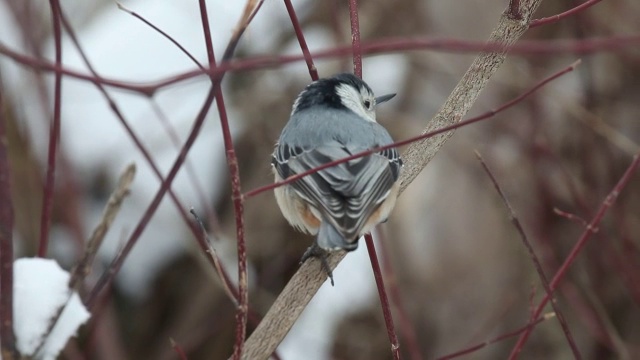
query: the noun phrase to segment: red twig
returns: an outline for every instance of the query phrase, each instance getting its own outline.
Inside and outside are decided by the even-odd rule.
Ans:
[[[40,236],[38,248],[38,257],[45,257],[47,252],[50,226],[53,207],[53,202],[55,178],[57,147],[60,139],[61,105],[61,95],[62,73],[56,70],[54,84],[54,109],[52,123],[49,134],[49,139],[47,165],[46,175],[43,195],[40,228]],[[61,68],[62,58],[61,32],[59,7],[56,0],[51,0],[50,5],[52,13],[52,18],[55,48],[55,64]]]
[[[602,1],[603,0],[589,0],[571,9],[556,15],[539,19],[535,19],[530,22],[529,28],[532,28],[557,22],[566,17],[571,16],[592,6]]]
[[[552,313],[549,313],[532,321],[526,325],[513,331],[506,333],[495,338],[476,345],[471,346],[465,349],[437,358],[437,360],[448,360],[465,355],[472,353],[478,350],[487,346],[504,340],[518,335],[533,328],[542,322],[547,320],[551,318],[556,314]]]
[[[3,359],[16,360],[20,358],[16,349],[15,335],[13,329],[13,237],[12,239],[14,219],[13,204],[11,193],[10,166],[7,151],[7,142],[8,138],[6,130],[8,119],[7,114],[8,110],[4,105],[2,95],[3,95],[1,77],[0,80],[0,354]]]
[[[357,0],[349,0],[349,8],[351,29],[352,43],[352,53],[353,59],[354,73],[357,77],[362,78],[362,53],[360,37],[360,33],[358,13],[357,6]]]
[[[306,63],[312,80],[318,80],[318,73],[312,58],[305,39],[299,22],[293,6],[290,0],[284,0],[284,2],[292,24]]]
[[[172,37],[142,16],[133,11],[130,10],[123,5],[118,1],[116,1],[117,7],[121,10],[129,14],[138,19],[157,32],[163,36],[171,42],[189,58],[200,69],[204,70],[204,68],[196,58],[185,48],[177,41]]]
[[[290,177],[282,181],[263,186],[250,191],[242,195],[246,198],[259,194],[298,180],[303,177],[333,166],[358,158],[391,148],[402,146],[455,129],[489,118],[515,105],[548,83],[575,69],[580,63],[580,59],[566,68],[544,79],[525,92],[508,102],[479,116],[430,132],[388,145],[361,152],[345,158],[339,159]]]
[[[378,226],[377,233],[379,247],[382,254],[381,258],[383,275],[387,280],[390,296],[393,305],[394,305],[399,316],[399,324],[400,330],[406,341],[406,347],[412,360],[416,360],[425,359],[421,353],[416,334],[409,317],[405,309],[400,293],[396,276],[391,263],[388,249],[386,246],[386,235],[382,227]]]
[[[212,75],[211,80],[216,91],[216,102],[219,114],[228,165],[231,177],[232,195],[236,225],[238,268],[238,285],[239,289],[238,306],[236,317],[236,335],[233,354],[233,360],[239,360],[242,354],[246,333],[246,328],[248,312],[248,284],[246,244],[244,236],[243,203],[238,162],[235,153],[223,96],[220,87],[220,81],[216,82]],[[206,4],[204,0],[199,1],[201,18],[210,68],[215,68],[216,64],[213,46],[210,34]],[[257,4],[248,1],[245,7],[243,16],[240,23],[241,25],[232,38],[236,44],[249,23],[255,11]],[[223,57],[223,63],[229,60],[232,55],[229,46]]]
[[[8,48],[0,43],[0,54],[4,55],[21,64],[37,70],[53,72],[58,71],[68,77],[139,93],[149,97],[162,88],[203,75],[214,76],[220,76],[227,72],[254,70],[275,67],[304,60],[304,55],[264,56],[255,56],[244,59],[222,64],[215,69],[193,70],[182,73],[159,80],[149,80],[144,83],[122,81],[110,78],[96,77],[85,73],[62,67],[44,60],[18,53]],[[520,41],[509,48],[510,55],[527,55],[588,54],[607,51],[627,52],[631,48],[640,44],[640,36],[636,35],[609,37],[576,40],[542,41]],[[362,55],[370,55],[417,50],[426,50],[456,53],[461,53],[498,50],[504,48],[504,44],[496,44],[455,39],[408,38],[388,38],[361,45]],[[352,44],[315,52],[313,57],[317,60],[344,56],[353,52]]]
[[[588,225],[587,221],[577,215],[563,211],[557,208],[554,208],[553,210],[555,214],[566,218],[569,220],[579,223],[585,227],[589,226]]]
[[[509,218],[519,234],[522,241],[527,250],[537,272],[547,296],[551,298],[551,305],[555,313],[575,359],[580,360],[582,357],[579,350],[576,345],[568,325],[553,296],[553,291],[550,286],[541,264],[532,246],[527,237],[518,217],[492,172],[478,151],[475,154],[494,186],[504,204],[509,212]]]
[[[599,224],[608,210],[615,202],[620,193],[625,187],[640,164],[640,154],[637,154],[621,178],[601,204],[597,212],[582,234],[561,266],[556,273],[549,285],[551,291],[554,291],[579,253],[590,238],[597,230]],[[531,333],[532,329],[528,329],[520,336],[509,357],[510,360],[516,359]],[[534,320],[540,315],[544,307],[550,299],[548,294],[543,297],[538,305],[533,315]]]
[[[393,320],[391,313],[390,306],[385,287],[373,240],[371,234],[365,234],[365,240],[375,280],[378,291],[388,336],[391,344],[391,349],[394,360],[399,360],[400,358],[399,342],[395,330]]]
[[[183,349],[174,339],[170,338],[170,342],[171,346],[178,356],[179,359],[182,360],[187,360],[187,358],[186,354]]]

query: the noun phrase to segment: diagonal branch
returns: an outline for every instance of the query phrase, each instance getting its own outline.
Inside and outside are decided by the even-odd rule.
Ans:
[[[576,360],[582,359],[580,352],[576,345],[570,330],[564,316],[560,310],[554,297],[547,278],[533,247],[527,237],[523,227],[500,185],[490,169],[478,151],[475,153],[483,168],[489,177],[509,213],[509,218],[519,234],[523,243],[527,249],[547,296],[551,297],[551,305],[564,333],[568,343]]]
[[[502,15],[496,28],[491,35],[489,41],[502,45],[497,51],[480,53],[434,118],[430,120],[423,133],[457,123],[467,113],[490,78],[495,73],[505,60],[507,51],[527,29],[530,19],[542,0],[522,0],[519,4],[521,19],[515,20],[508,16],[506,10]],[[243,359],[266,359],[276,348],[289,331],[301,313],[326,279],[325,274],[319,271],[315,263],[305,262],[292,278],[257,328],[245,344]],[[405,165],[402,176],[401,192],[405,189],[430,161],[454,132],[450,131],[412,144],[404,155]],[[344,251],[329,255],[328,261],[331,268],[335,268],[345,255]]]

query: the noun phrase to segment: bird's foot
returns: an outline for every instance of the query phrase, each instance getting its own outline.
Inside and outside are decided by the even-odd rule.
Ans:
[[[314,242],[305,252],[300,260],[300,264],[302,264],[307,260],[312,257],[316,258],[320,261],[322,269],[326,272],[327,275],[330,280],[332,286],[334,286],[334,281],[332,271],[329,265],[327,260],[329,253],[328,251],[321,248]]]

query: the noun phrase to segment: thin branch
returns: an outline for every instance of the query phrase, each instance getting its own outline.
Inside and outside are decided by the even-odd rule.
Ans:
[[[501,112],[517,104],[550,82],[574,70],[580,63],[580,59],[567,67],[553,74],[539,82],[529,89],[510,101],[503,104],[497,108],[486,112],[480,115],[467,120],[458,122],[432,131],[384,146],[365,151],[340,159],[325,164],[293,176],[291,176],[282,181],[269,184],[250,191],[244,194],[245,198],[252,197],[266,191],[271,190],[298,180],[303,177],[333,166],[358,158],[391,148],[398,147],[424,140],[456,129],[492,117]],[[409,184],[403,184],[403,189]]]
[[[164,31],[152,23],[142,16],[131,10],[130,10],[118,1],[116,1],[117,7],[121,10],[140,20],[141,21],[163,36],[171,42],[191,60],[196,66],[202,70],[206,70],[201,63],[185,48],[176,40]]]
[[[386,282],[389,288],[390,296],[392,302],[399,316],[399,327],[406,341],[406,347],[412,360],[418,360],[426,358],[421,353],[415,330],[407,313],[402,300],[400,293],[396,276],[390,260],[389,252],[386,246],[386,235],[383,227],[378,226],[376,233],[378,239],[378,243],[382,254],[381,258],[383,274],[387,281]]]
[[[386,292],[384,283],[373,240],[371,234],[365,234],[365,240],[378,292],[380,300],[388,336],[391,344],[391,351],[394,360],[400,360],[400,347],[396,333],[390,308],[390,304]]]
[[[170,338],[170,343],[172,348],[176,353],[179,359],[182,360],[187,360],[187,358],[186,354],[181,346],[172,338]]]
[[[318,80],[319,76],[316,68],[307,45],[304,35],[293,6],[290,0],[284,0],[285,5],[301,49],[310,74],[312,80]]]
[[[3,99],[2,79],[0,77],[0,354],[3,359],[10,360],[16,360],[20,358],[16,348],[16,341],[13,329],[13,236],[14,215],[11,191],[11,172],[7,150],[8,146],[7,125],[9,120],[8,109],[5,105]]]
[[[58,71],[55,73],[54,88],[54,106],[53,117],[49,133],[49,140],[45,183],[43,192],[42,207],[40,227],[40,236],[38,248],[38,257],[45,257],[47,252],[53,205],[56,164],[58,143],[60,139],[61,115],[62,77],[62,73]],[[60,68],[62,63],[62,37],[61,33],[59,5],[57,0],[50,0],[50,4],[52,15],[53,30],[55,46],[55,64]]]
[[[233,354],[233,360],[239,360],[243,351],[246,334],[246,328],[248,313],[248,287],[247,258],[244,231],[243,208],[243,201],[240,181],[239,166],[235,152],[224,101],[219,81],[216,82],[215,77],[211,76],[211,81],[216,92],[215,96],[221,125],[228,166],[231,175],[232,195],[236,225],[239,294],[236,318],[236,335]],[[258,0],[248,0],[245,5],[244,11],[230,40],[230,44],[234,44],[233,48],[227,47],[222,59],[222,63],[229,61],[240,38],[248,26],[259,5]],[[205,0],[199,0],[201,18],[210,68],[216,68],[216,62],[211,37]]]
[[[238,307],[238,295],[237,291],[234,287],[227,273],[224,269],[218,256],[216,251],[211,245],[209,238],[202,221],[193,208],[191,208],[190,212],[193,216],[198,224],[206,241],[207,246],[202,250],[209,255],[209,259],[212,263],[218,274],[223,284],[223,288],[227,294],[230,299],[234,300],[234,304]]]
[[[547,278],[540,262],[530,242],[527,237],[523,227],[518,217],[492,172],[478,151],[474,152],[491,181],[508,211],[510,220],[516,229],[523,243],[527,250],[541,281],[546,294],[551,298],[551,305],[555,313],[575,359],[580,360],[582,357],[579,350],[576,345],[568,325],[554,297]]]
[[[232,281],[228,273],[223,266],[215,250],[211,244],[211,242],[202,220],[197,214],[193,208],[191,208],[190,212],[196,221],[202,233],[202,237],[196,237],[199,239],[201,238],[205,240],[198,242],[203,252],[208,255],[207,258],[214,268],[219,276],[226,294],[233,302],[235,306],[239,306],[239,291]],[[253,310],[249,308],[248,313],[248,319],[252,325],[257,326],[262,318]],[[281,359],[275,351],[272,356],[276,359]]]
[[[7,56],[18,63],[36,70],[51,72],[58,71],[68,77],[138,93],[151,97],[160,89],[201,76],[219,76],[224,73],[272,68],[305,60],[303,55],[261,56],[254,56],[219,65],[216,69],[194,70],[188,71],[158,80],[146,80],[142,82],[128,82],[110,78],[99,77],[63,67],[42,59],[18,53],[0,43],[0,54]],[[552,41],[546,40],[526,40],[513,45],[509,49],[510,54],[524,56],[538,55],[553,56],[560,54],[591,54],[601,52],[627,52],[640,44],[640,35],[629,35],[584,39],[573,39]],[[488,52],[500,50],[504,45],[497,42],[486,43],[452,38],[388,38],[361,44],[362,55],[372,55],[411,51],[436,51],[450,53]],[[353,51],[352,44],[314,52],[315,60],[340,57],[351,55]]]
[[[199,205],[206,213],[206,217],[209,221],[214,238],[219,238],[220,229],[218,217],[208,200],[204,187],[200,180],[197,176],[192,162],[187,160],[184,165],[184,168],[198,199],[201,201]],[[156,115],[174,147],[175,151],[180,149],[180,139],[175,127],[170,121],[168,117],[155,99],[151,98],[150,101],[152,109]],[[184,207],[180,204],[176,203],[179,208],[184,211]],[[199,239],[198,235],[193,237]],[[183,220],[187,221],[185,216]]]
[[[589,226],[588,225],[587,221],[585,220],[581,217],[577,215],[563,211],[557,208],[554,208],[553,211],[556,214],[567,219],[578,223],[585,227]]]
[[[400,360],[399,342],[395,330],[389,302],[384,283],[372,236],[366,233],[365,240],[378,292],[389,339],[391,346],[392,355],[394,360]],[[357,0],[349,0],[349,11],[353,53],[353,67],[355,76],[362,78],[362,56],[360,36],[360,31],[358,13],[358,4]]]
[[[133,163],[127,166],[121,175],[115,189],[110,196],[106,204],[100,221],[92,233],[88,241],[82,258],[75,267],[71,274],[69,281],[69,287],[70,289],[79,291],[82,283],[91,270],[92,264],[105,236],[118,213],[125,198],[129,193],[131,185],[135,176],[136,168]]]
[[[535,19],[530,22],[530,28],[532,28],[557,22],[564,18],[571,16],[592,6],[602,1],[603,0],[589,0],[569,10],[559,14],[552,16],[539,19]]]
[[[351,30],[353,63],[354,75],[362,79],[362,53],[360,37],[359,19],[358,14],[357,4],[357,0],[349,0],[349,10]]]
[[[124,199],[129,193],[129,189],[135,175],[135,165],[131,164],[125,168],[119,179],[115,189],[110,196],[106,204],[100,221],[90,237],[82,258],[74,268],[70,275],[68,286],[69,289],[66,300],[59,306],[49,321],[47,328],[40,338],[40,342],[36,347],[34,354],[39,354],[57,323],[64,310],[74,293],[79,290],[85,278],[90,272],[92,264],[105,236],[114,220]]]
[[[198,135],[214,99],[215,91],[212,87],[207,94],[204,102],[197,116],[187,139],[171,168],[166,178],[161,183],[160,189],[156,193],[152,201],[129,237],[121,252],[114,258],[106,272],[102,275],[85,301],[86,305],[90,308],[94,306],[98,296],[105,288],[109,287],[115,276],[119,271],[124,261],[143,232],[151,218],[153,216],[164,196],[168,191],[187,155]]]
[[[526,325],[513,331],[506,333],[495,338],[484,342],[479,344],[474,345],[462,350],[437,358],[436,360],[448,360],[472,353],[485,347],[504,340],[509,338],[514,337],[528,330],[533,328],[542,322],[551,319],[556,315],[553,313],[548,313],[532,321]]]
[[[195,217],[201,228],[200,236],[190,222],[184,208],[172,190],[170,188],[169,193],[184,221],[188,225],[200,247],[204,253],[209,255],[207,258],[220,277],[225,291],[231,300],[237,305],[238,301],[238,294],[234,287],[230,287],[231,281],[229,275],[219,261],[216,253],[211,246],[208,236],[200,219],[193,209],[190,209],[191,214]],[[180,143],[176,132],[166,120],[164,115],[156,102],[152,100],[152,105],[158,116],[161,120],[174,145],[179,149]],[[193,56],[186,51],[180,44],[153,24],[148,21],[140,15],[134,13],[120,6],[123,10],[135,16],[153,29],[158,31],[169,40],[176,45],[200,67],[202,67]],[[194,174],[189,162],[185,162],[186,171],[192,179],[194,187],[204,201],[204,193]],[[164,179],[153,161],[150,157],[146,159],[151,165],[160,181]],[[207,204],[203,205],[207,212],[208,217],[216,216]],[[258,322],[258,316],[250,313],[252,321]],[[147,152],[140,143],[143,154]],[[136,140],[135,134],[129,134]],[[125,121],[120,115],[121,121]],[[106,92],[102,92],[107,96]]]
[[[95,83],[99,90],[103,95],[112,110],[140,151],[161,183],[165,181],[159,169],[150,153],[142,143],[140,139],[133,130],[115,102],[107,92],[102,83]],[[84,62],[95,77],[100,78],[99,74],[95,70],[81,47],[73,29],[67,19],[62,9],[58,8],[62,23],[67,33],[77,49]],[[168,189],[168,193],[175,204],[183,219],[187,225],[192,225],[186,212],[184,207],[171,189]],[[196,238],[200,239],[197,229],[192,226],[188,226]],[[88,299],[86,300],[88,304],[95,300],[95,296],[90,294]],[[123,249],[124,251],[120,253],[123,256],[127,256],[129,250]]]
[[[640,154],[637,154],[625,172],[611,191],[603,201],[595,215],[582,234],[561,266],[556,273],[549,285],[551,292],[555,290],[567,271],[591,236],[596,233],[599,225],[609,208],[614,204],[620,193],[626,186],[640,165]],[[533,329],[529,329],[520,336],[509,357],[510,360],[516,359],[524,346]],[[545,295],[538,305],[533,314],[534,319],[540,316],[544,307],[550,299],[549,295]]]
[[[159,189],[120,253],[114,259],[107,270],[99,279],[86,301],[86,304],[91,308],[94,304],[100,292],[110,285],[122,266],[124,260],[133,247],[157,209],[164,196],[169,190],[171,185],[182,165],[189,151],[197,138],[214,99],[216,94],[219,90],[219,86],[212,86],[207,94],[204,102],[200,110],[195,119],[186,141],[171,168],[166,178],[162,181]],[[244,29],[240,28],[232,37],[227,45],[223,59],[223,63],[228,61],[233,55],[237,46]],[[216,85],[220,83],[226,73],[222,72],[219,75],[213,78],[212,82]]]
[[[526,31],[528,22],[542,0],[522,0],[520,4],[523,21],[514,21],[504,12],[490,38],[491,42],[501,44],[500,51],[480,54],[463,77],[434,119],[429,122],[423,133],[428,133],[436,129],[441,129],[459,122],[468,111],[491,76],[495,73],[506,58],[506,52],[520,37]],[[308,303],[326,279],[326,275],[310,262],[305,262],[285,287],[261,322],[246,342],[242,359],[263,359],[269,356],[286,335]],[[405,167],[401,178],[404,188],[415,178],[452,134],[445,134],[411,145],[404,155]],[[345,252],[334,252],[327,259],[332,270],[345,257]]]

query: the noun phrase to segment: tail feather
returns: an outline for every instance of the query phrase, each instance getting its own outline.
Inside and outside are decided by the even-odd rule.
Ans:
[[[352,251],[356,249],[358,245],[356,238],[353,242],[349,241],[328,221],[322,220],[317,237],[317,243],[320,248],[327,250],[338,250],[342,249],[348,251]]]

